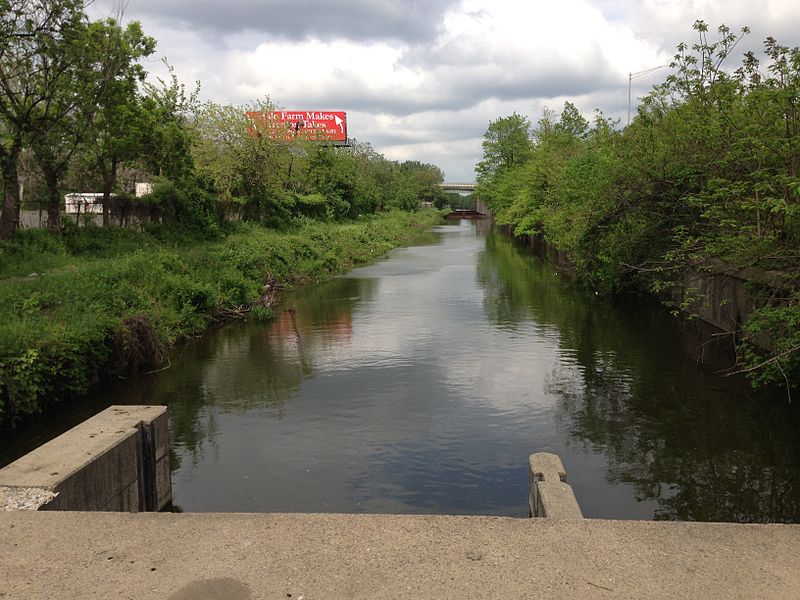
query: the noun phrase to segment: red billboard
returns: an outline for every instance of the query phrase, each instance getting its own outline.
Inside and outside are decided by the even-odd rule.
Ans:
[[[261,134],[277,140],[291,140],[293,139],[342,143],[347,143],[347,130],[346,113],[339,111],[290,111],[246,112],[247,117],[252,121],[250,132],[255,135]]]

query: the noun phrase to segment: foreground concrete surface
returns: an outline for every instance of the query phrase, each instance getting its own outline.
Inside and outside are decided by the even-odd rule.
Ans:
[[[664,598],[732,599],[737,598],[800,598],[800,526],[774,525],[765,526],[617,521],[425,516],[277,514],[204,514],[0,512],[0,599],[8,600],[101,598],[224,600],[270,599],[481,598],[523,599]]]

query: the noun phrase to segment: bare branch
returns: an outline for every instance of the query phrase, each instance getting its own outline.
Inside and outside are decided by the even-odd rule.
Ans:
[[[777,363],[780,359],[790,355],[795,352],[800,351],[800,345],[796,345],[754,366],[726,373],[724,376],[732,376],[732,375],[748,373],[758,370],[773,363]]]

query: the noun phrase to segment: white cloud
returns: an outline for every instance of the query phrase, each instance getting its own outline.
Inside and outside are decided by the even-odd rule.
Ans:
[[[353,27],[343,27],[340,20],[326,30],[323,19],[308,27],[285,18],[281,37],[262,19],[245,19],[261,3],[235,0],[229,14],[215,23],[211,9],[193,13],[146,0],[129,0],[127,18],[141,18],[145,31],[159,40],[159,52],[167,56],[183,82],[202,81],[202,96],[219,102],[242,103],[269,95],[274,101],[288,108],[338,109],[349,112],[349,134],[371,144],[390,158],[419,160],[440,165],[449,179],[470,180],[474,163],[480,159],[480,137],[490,120],[517,111],[536,121],[545,105],[558,110],[568,98],[588,117],[594,108],[601,108],[608,116],[626,117],[628,74],[669,62],[678,41],[696,39],[690,25],[702,18],[713,28],[723,22],[735,29],[748,25],[754,30],[742,47],[758,49],[764,37],[771,34],[786,45],[799,45],[800,17],[794,2],[770,0],[761,3],[709,0],[564,0],[557,2],[502,0],[465,0],[457,4],[441,2],[406,19],[397,13],[397,2],[385,1],[371,11],[386,22],[367,27],[353,21],[366,4],[359,0],[342,4]],[[633,97],[641,95],[667,74],[664,70],[634,80]],[[386,31],[399,22],[404,29],[395,35]]]
[[[728,0],[721,2],[714,0],[640,0],[630,18],[633,29],[637,36],[652,39],[665,50],[671,53],[680,41],[696,41],[697,37],[691,29],[695,20],[703,20],[714,30],[723,23],[736,31],[746,26],[751,28],[752,33],[749,37],[750,44],[758,47],[766,36],[771,35],[790,45],[798,45],[798,26],[800,19],[796,2],[788,0],[764,0],[760,2],[752,2],[744,0]]]

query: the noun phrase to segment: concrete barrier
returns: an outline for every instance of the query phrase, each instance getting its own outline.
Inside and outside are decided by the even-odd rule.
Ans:
[[[551,453],[537,453],[529,456],[529,513],[531,517],[566,519],[582,519],[583,515],[570,485],[566,484],[566,471],[559,456]]]
[[[169,436],[167,410],[164,406],[113,406],[102,412],[0,470],[0,510],[124,511],[135,512],[162,510],[170,504],[172,495],[169,462]]]

